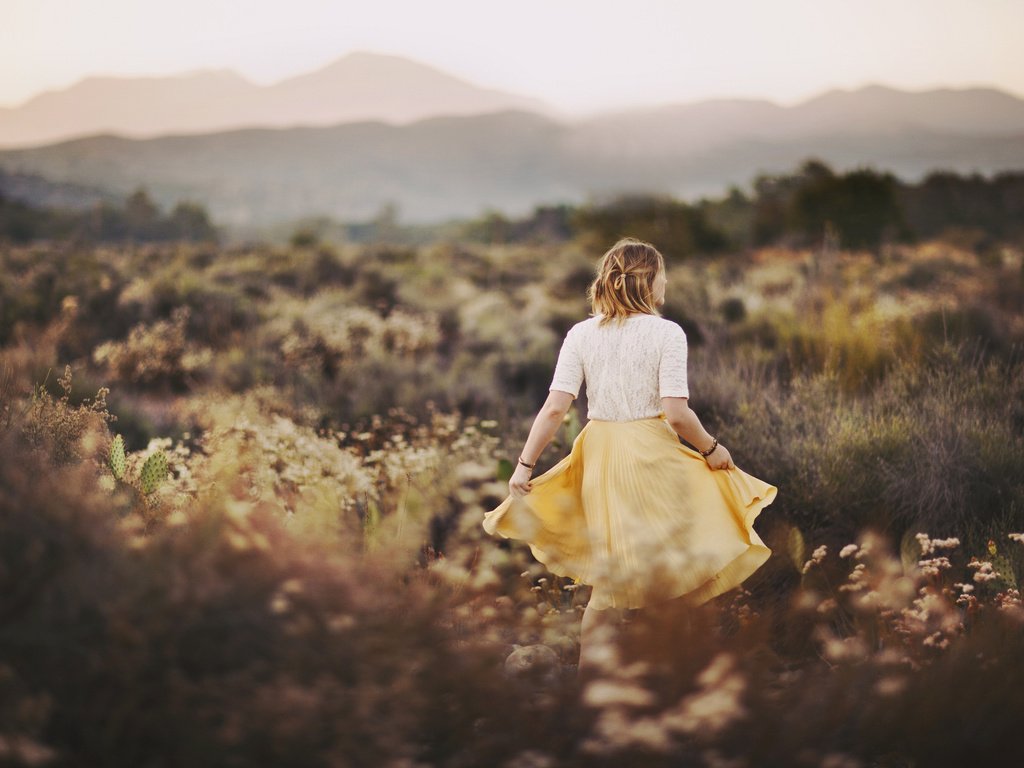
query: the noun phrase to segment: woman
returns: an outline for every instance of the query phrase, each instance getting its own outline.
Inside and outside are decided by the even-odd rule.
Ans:
[[[535,557],[552,572],[594,587],[582,620],[579,673],[589,669],[598,624],[620,618],[623,611],[678,597],[697,605],[739,585],[768,559],[771,552],[751,526],[755,518],[774,498],[778,489],[736,468],[727,448],[706,430],[688,404],[686,335],[679,325],[661,317],[667,280],[663,256],[651,244],[627,237],[605,252],[588,292],[593,315],[571,327],[562,343],[547,400],[537,415],[509,483],[510,495],[500,506],[484,515],[483,528],[489,533],[528,542]],[[530,480],[535,465],[586,381],[589,420],[574,442],[570,454],[545,473]],[[679,443],[680,436],[696,450]]]

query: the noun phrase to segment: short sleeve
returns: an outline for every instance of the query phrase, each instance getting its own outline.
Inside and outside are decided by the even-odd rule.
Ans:
[[[570,393],[575,398],[577,397],[584,378],[582,359],[579,348],[579,337],[574,328],[570,328],[561,346],[549,391],[555,390]]]
[[[682,328],[677,323],[670,323],[664,340],[659,369],[659,397],[689,397],[687,374],[687,359],[688,351],[686,335]]]

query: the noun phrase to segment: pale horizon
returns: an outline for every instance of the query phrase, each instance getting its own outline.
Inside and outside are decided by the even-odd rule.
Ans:
[[[461,0],[443,0],[430,4],[383,0],[372,7],[319,0],[295,0],[286,6],[230,0],[183,0],[171,7],[148,0],[107,0],[99,7],[66,0],[3,0],[7,19],[0,38],[0,106],[16,107],[45,91],[63,90],[88,77],[165,77],[205,70],[230,70],[256,84],[267,85],[321,68],[350,53],[361,51],[406,57],[482,87],[540,99],[554,109],[575,114],[721,98],[764,99],[788,107],[831,89],[855,90],[871,83],[907,91],[992,87],[1024,98],[1024,53],[1014,37],[1024,25],[1024,4],[1005,0],[982,0],[969,6],[952,0],[906,0],[897,7],[879,0],[861,2],[780,0],[769,5],[750,0],[724,0],[710,8],[698,2],[650,0],[632,3],[627,13],[619,3],[572,0],[525,0],[512,10]]]

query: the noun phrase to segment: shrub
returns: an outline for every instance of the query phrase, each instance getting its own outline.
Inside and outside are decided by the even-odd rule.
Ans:
[[[492,298],[465,307],[468,331],[454,371],[438,374],[430,346],[396,363],[388,353],[409,330],[376,313],[357,355],[344,335],[342,371],[372,372],[364,399],[396,395],[417,406],[342,423],[316,399],[289,400],[277,387],[261,386],[240,394],[193,393],[175,404],[181,439],[159,439],[125,457],[128,477],[160,451],[170,468],[148,512],[108,486],[90,448],[109,456],[101,399],[72,406],[69,370],[61,382],[66,397],[19,401],[17,383],[0,377],[0,392],[16,393],[0,437],[0,700],[5,758],[57,764],[512,765],[918,765],[1024,757],[1014,726],[1022,700],[1022,607],[1024,378],[1019,364],[952,347],[897,361],[870,390],[848,391],[835,370],[780,377],[770,365],[709,344],[693,354],[695,407],[728,445],[739,465],[781,489],[762,526],[777,556],[746,586],[694,610],[667,603],[631,613],[604,643],[604,667],[589,680],[573,674],[587,589],[546,572],[523,543],[484,537],[479,520],[507,491],[494,474],[516,425],[440,412],[422,399],[455,378],[490,404],[509,391],[488,377],[507,362],[527,362],[552,349],[550,330],[541,324],[509,342],[500,322],[539,305]],[[335,304],[325,298],[313,313],[328,339]],[[509,345],[532,346],[518,357]]]
[[[93,362],[105,367],[117,380],[143,387],[166,387],[183,390],[193,385],[201,378],[212,359],[212,350],[189,341],[186,334],[186,326],[191,313],[188,307],[179,307],[173,311],[170,319],[157,321],[149,325],[140,324],[132,328],[126,340],[104,342],[93,351]]]
[[[101,448],[100,442],[106,431],[106,423],[116,418],[107,411],[106,397],[109,393],[109,388],[101,387],[94,398],[75,405],[71,405],[72,381],[71,366],[66,364],[64,374],[57,380],[63,392],[59,398],[54,398],[46,388],[45,382],[34,388],[21,423],[21,434],[30,447],[45,450],[47,458],[59,465],[74,463],[98,456]]]

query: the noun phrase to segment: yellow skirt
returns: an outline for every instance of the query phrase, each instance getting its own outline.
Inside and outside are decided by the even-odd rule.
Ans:
[[[490,534],[527,542],[534,556],[553,573],[593,587],[589,605],[595,609],[638,608],[660,601],[684,596],[697,605],[736,587],[767,561],[771,552],[751,526],[761,510],[775,499],[777,488],[740,470],[712,470],[699,453],[682,444],[663,416],[627,422],[589,421],[575,440],[569,455],[532,481],[532,490],[523,498],[510,497],[484,516],[483,527]]]

